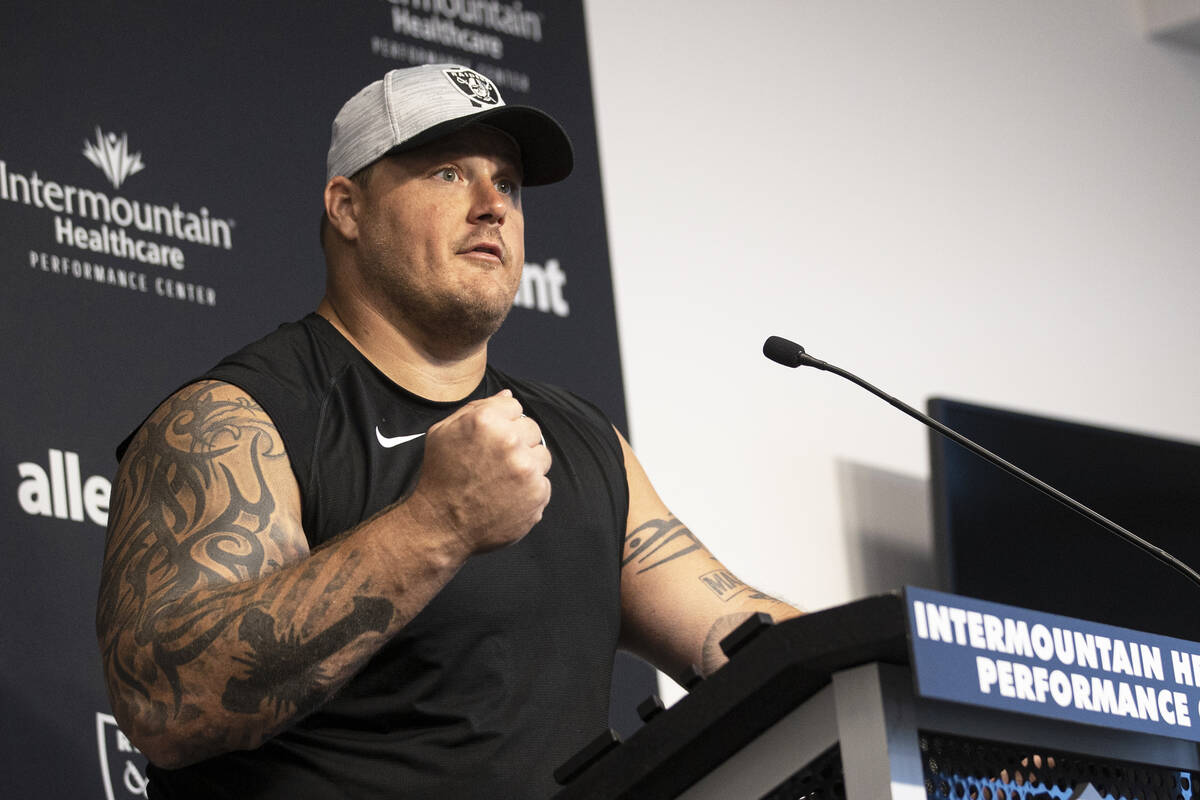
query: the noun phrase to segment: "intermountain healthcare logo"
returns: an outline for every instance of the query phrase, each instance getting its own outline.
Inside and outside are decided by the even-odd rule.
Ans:
[[[107,800],[124,800],[128,798],[146,798],[148,781],[144,774],[147,760],[133,745],[117,725],[115,718],[108,714],[96,712],[96,723],[100,768]]]
[[[492,0],[390,0],[392,29],[394,33],[422,42],[500,61],[504,59],[504,35],[532,42],[542,42],[542,16],[537,12],[524,9],[520,1],[510,4]],[[449,58],[436,56],[427,63],[447,61],[463,64],[463,59],[457,54]]]
[[[196,246],[231,251],[235,220],[214,216],[206,206],[191,211],[176,203],[154,203],[43,178],[37,170],[22,172],[13,169],[0,157],[0,200],[47,211],[53,215],[48,242],[29,245],[26,267],[46,273],[207,306],[216,306],[216,289],[179,278]],[[107,133],[97,125],[94,141],[86,141],[81,155],[101,170],[115,190],[119,188],[132,176],[146,169],[141,152],[130,152],[128,134]],[[5,245],[28,233],[29,227],[22,222],[4,237]],[[156,268],[143,272],[137,265]]]
[[[101,169],[115,188],[119,188],[126,179],[144,168],[140,153],[129,154],[127,133],[121,133],[119,140],[115,133],[104,134],[97,125],[95,143],[85,141],[83,153],[92,163]]]
[[[532,82],[530,76],[505,59],[505,42],[510,39],[520,40],[521,47],[541,44],[548,24],[543,12],[524,8],[522,2],[504,2],[500,0],[390,0],[390,31],[396,37],[370,36],[370,49],[373,54],[412,64],[454,63],[483,73],[496,85],[523,93],[530,93]]]

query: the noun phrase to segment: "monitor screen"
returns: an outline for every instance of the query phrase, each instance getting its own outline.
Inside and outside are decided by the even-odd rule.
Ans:
[[[935,552],[943,588],[954,593],[1147,631],[1200,642],[1200,588],[1170,567],[967,450],[931,430],[931,475]],[[1200,571],[1200,445],[998,409],[941,398],[929,400],[929,412],[935,419]]]

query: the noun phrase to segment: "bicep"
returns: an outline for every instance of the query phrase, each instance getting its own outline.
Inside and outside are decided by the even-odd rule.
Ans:
[[[153,635],[165,608],[186,613],[187,598],[195,593],[257,578],[303,558],[309,550],[301,527],[299,491],[281,439],[270,418],[246,393],[228,384],[210,381],[189,385],[172,396],[149,417],[129,444],[114,481],[97,619],[98,631],[110,673],[120,665],[120,641],[124,635]],[[216,622],[201,615],[189,622],[198,635]]]

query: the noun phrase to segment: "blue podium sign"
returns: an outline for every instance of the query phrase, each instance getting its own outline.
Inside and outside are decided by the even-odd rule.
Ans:
[[[914,679],[919,696],[1200,742],[1200,643],[908,586],[905,593]]]

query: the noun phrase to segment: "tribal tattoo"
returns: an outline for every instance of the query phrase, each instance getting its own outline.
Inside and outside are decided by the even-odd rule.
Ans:
[[[293,631],[278,636],[275,631],[275,620],[258,608],[250,608],[243,617],[239,627],[239,638],[250,644],[252,656],[234,659],[250,668],[246,678],[231,678],[226,685],[222,701],[225,708],[237,712],[251,714],[258,712],[264,702],[270,702],[280,712],[306,708],[311,697],[331,679],[321,667],[324,660],[334,655],[365,632],[384,633],[392,616],[392,604],[380,598],[355,596],[353,611],[305,643]],[[292,683],[278,684],[275,664],[292,663],[307,665],[300,678]]]
[[[710,674],[722,665],[727,659],[719,643],[755,612],[747,610],[722,616],[716,619],[709,630],[702,645],[702,659],[701,669],[704,675]],[[773,615],[777,620],[788,614],[790,607],[782,601],[756,590],[750,590],[747,600],[761,602],[767,604],[754,610],[771,614],[773,610],[778,612],[778,616]]]
[[[695,535],[675,517],[666,520],[655,519],[642,524],[626,536],[622,561],[622,568],[634,561],[638,574],[646,572],[666,563],[694,552],[706,552]]]
[[[259,534],[268,524],[275,505],[263,475],[262,461],[283,455],[275,432],[246,400],[217,401],[210,391],[201,388],[175,399],[167,410],[150,417],[132,443],[125,458],[128,479],[116,483],[111,510],[112,530],[123,532],[111,542],[102,577],[98,614],[98,629],[108,635],[102,645],[107,670],[148,698],[158,669],[171,687],[175,712],[181,709],[183,691],[178,668],[194,660],[240,613],[213,612],[221,603],[195,604],[192,594],[198,589],[260,575],[268,558]],[[131,633],[138,648],[153,647],[157,670],[122,657],[118,640]],[[249,463],[252,482],[235,480],[229,465],[234,456]],[[131,622],[137,626],[130,632],[122,629]]]
[[[393,617],[390,601],[366,595],[366,579],[356,589],[343,585],[366,558],[352,550],[338,564],[320,565],[310,557],[298,522],[280,509],[270,478],[288,465],[281,438],[265,413],[244,395],[216,392],[216,385],[201,383],[180,392],[148,419],[131,443],[113,490],[108,545],[102,574],[96,624],[113,702],[139,717],[144,730],[155,733],[175,722],[193,723],[204,712],[191,701],[205,680],[225,680],[221,703],[226,711],[242,714],[264,713],[278,723],[309,709],[334,687],[322,664],[365,634],[383,632]],[[269,593],[246,584],[294,564],[299,565],[273,583]],[[363,593],[338,608],[330,608],[325,592],[348,589]],[[223,656],[213,646],[220,639],[224,642]]]

